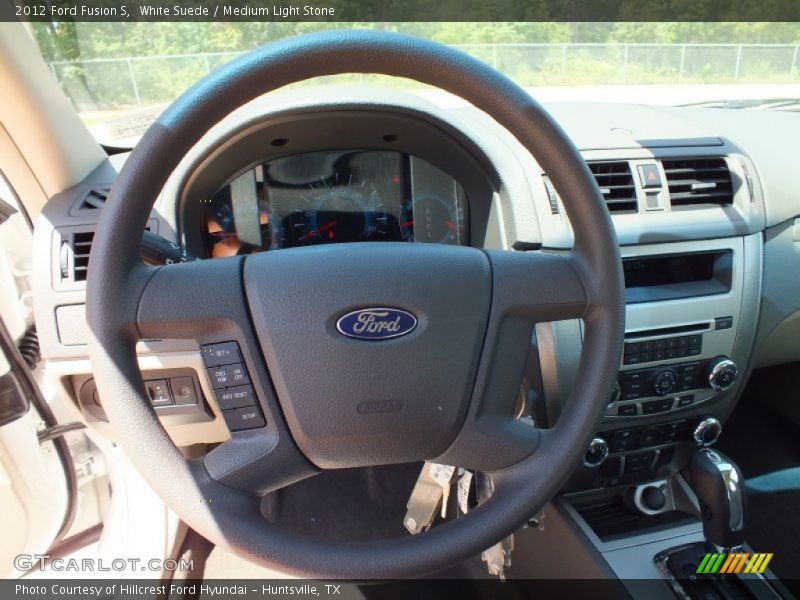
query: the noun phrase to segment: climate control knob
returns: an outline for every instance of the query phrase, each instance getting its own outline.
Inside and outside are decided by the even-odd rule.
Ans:
[[[700,447],[708,447],[713,445],[718,439],[722,432],[722,426],[719,420],[710,416],[700,418],[695,425],[692,436],[696,444]]]
[[[738,369],[735,363],[727,357],[723,356],[719,356],[711,360],[708,365],[707,374],[707,379],[709,387],[716,391],[724,391],[731,387],[734,383],[738,374]]]
[[[659,372],[655,377],[653,383],[653,388],[655,395],[664,396],[672,392],[676,385],[677,381],[677,376],[674,371],[668,369]]]
[[[603,464],[609,453],[609,447],[607,441],[600,437],[596,437],[591,441],[583,459],[583,464],[588,467],[597,467]]]

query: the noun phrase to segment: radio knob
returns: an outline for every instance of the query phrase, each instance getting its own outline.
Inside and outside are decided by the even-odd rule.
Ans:
[[[710,416],[706,416],[697,421],[692,434],[695,442],[699,447],[708,447],[715,444],[722,432],[722,426],[719,420]]]
[[[609,447],[607,441],[600,437],[596,437],[591,441],[583,459],[583,464],[588,467],[597,467],[603,464],[608,456],[609,452]]]
[[[653,388],[656,395],[664,396],[670,393],[674,388],[677,382],[677,377],[674,371],[667,369],[658,373],[655,378],[653,384]]]
[[[707,371],[707,379],[709,387],[716,391],[724,391],[731,387],[734,383],[738,374],[738,369],[735,363],[727,357],[720,356],[710,360]]]

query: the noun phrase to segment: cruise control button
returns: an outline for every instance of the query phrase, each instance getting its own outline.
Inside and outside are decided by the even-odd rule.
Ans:
[[[169,406],[173,404],[173,400],[169,390],[167,380],[163,379],[155,380],[145,381],[145,386],[152,406],[157,407]]]
[[[262,427],[265,425],[265,420],[258,407],[245,407],[226,411],[222,411],[227,425],[231,431],[238,431]]]
[[[174,378],[170,378],[169,382],[176,405],[191,405],[198,404],[198,397],[196,391],[194,382],[191,377],[178,377]]]
[[[221,410],[227,410],[256,405],[256,399],[254,391],[250,385],[240,386],[219,390],[215,390],[215,395]]]
[[[241,353],[237,342],[226,342],[222,343],[206,345],[201,348],[201,354],[206,367],[212,367],[238,363],[242,363]]]
[[[231,387],[249,383],[249,378],[243,365],[239,364],[232,364],[208,369],[208,374],[211,381],[212,387],[216,389],[226,387]]]

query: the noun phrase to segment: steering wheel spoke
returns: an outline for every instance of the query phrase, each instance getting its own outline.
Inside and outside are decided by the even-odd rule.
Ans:
[[[310,465],[291,445],[279,443],[279,438],[272,429],[262,430],[239,431],[229,440],[218,446],[204,456],[202,460],[209,475],[223,485],[260,495],[278,490],[303,479],[316,475],[320,472]]]
[[[492,264],[493,284],[493,316],[497,322],[510,319],[523,323],[546,322],[583,317],[589,301],[578,267],[576,255],[538,252],[488,251],[488,255]]]
[[[136,326],[141,339],[189,339],[208,340],[217,337],[235,339],[249,328],[249,318],[243,292],[241,276],[243,257],[232,257],[222,259],[182,263],[155,268],[141,289],[136,317]]]

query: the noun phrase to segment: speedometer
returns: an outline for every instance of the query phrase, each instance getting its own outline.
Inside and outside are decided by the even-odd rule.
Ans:
[[[315,226],[304,234],[300,240],[316,243],[332,243],[342,241],[355,241],[365,239],[366,235],[366,220],[364,204],[364,195],[362,189],[353,189],[352,185],[343,186],[339,180],[339,173],[335,173],[333,182],[325,182],[325,187],[315,188],[308,198],[303,194],[300,198],[307,199],[316,209]]]

